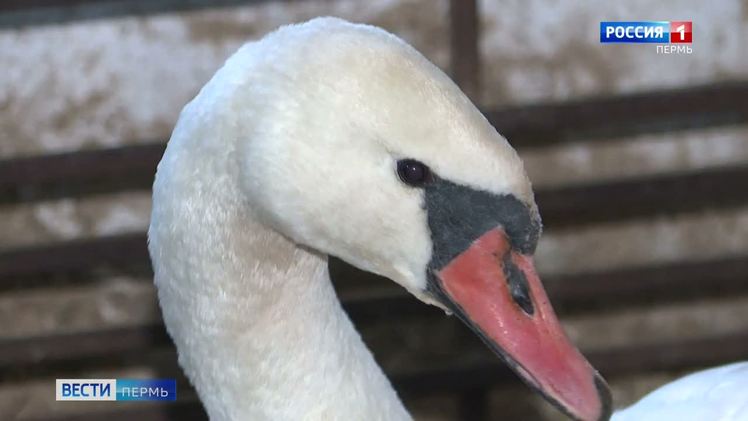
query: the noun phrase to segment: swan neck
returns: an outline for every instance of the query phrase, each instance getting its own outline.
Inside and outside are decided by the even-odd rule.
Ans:
[[[393,389],[343,310],[329,279],[326,257],[302,248],[257,221],[249,211],[234,199],[223,202],[220,196],[231,191],[231,186],[218,186],[214,191],[221,192],[212,197],[205,191],[198,195],[204,200],[189,201],[189,211],[168,208],[167,201],[154,201],[153,221],[171,219],[169,224],[153,224],[149,233],[160,303],[167,328],[177,346],[180,364],[197,391],[212,420],[326,420],[363,419],[406,420],[410,418]],[[161,186],[156,181],[155,194],[179,189],[177,185]]]

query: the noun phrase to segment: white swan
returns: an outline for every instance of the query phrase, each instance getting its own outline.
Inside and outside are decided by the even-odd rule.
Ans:
[[[664,420],[687,421],[748,421],[748,362],[739,362],[694,373],[667,384],[652,392],[630,407],[615,413],[612,418],[613,421],[659,421]]]
[[[552,311],[532,264],[532,255],[541,229],[530,185],[517,154],[448,78],[405,42],[377,28],[326,18],[283,28],[241,48],[184,109],[159,166],[154,188],[149,244],[164,321],[178,349],[179,361],[213,420],[406,420],[410,417],[341,308],[328,277],[326,255],[336,255],[358,267],[388,277],[425,302],[453,311],[481,336],[489,346],[529,384],[573,418],[585,420],[608,419],[611,403],[605,382],[568,341]]]

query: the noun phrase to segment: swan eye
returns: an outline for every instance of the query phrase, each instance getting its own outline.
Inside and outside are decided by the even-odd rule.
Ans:
[[[416,160],[410,159],[404,159],[397,162],[397,172],[400,179],[407,184],[414,187],[420,187],[431,180],[431,172],[428,166]]]

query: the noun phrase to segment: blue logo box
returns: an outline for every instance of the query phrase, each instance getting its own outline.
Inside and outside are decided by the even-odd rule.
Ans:
[[[625,22],[600,22],[600,43],[669,43],[670,37],[670,25],[669,21],[647,21]]]
[[[176,401],[176,379],[56,379],[56,401]]]
[[[116,401],[176,401],[176,379],[116,379]]]

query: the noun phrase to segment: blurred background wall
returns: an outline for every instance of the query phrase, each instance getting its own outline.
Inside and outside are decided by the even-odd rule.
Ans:
[[[448,0],[321,1],[247,2],[255,4],[25,26],[12,25],[13,13],[3,15],[0,36],[0,159],[57,152],[109,147],[167,139],[181,108],[240,45],[282,25],[326,14],[377,25],[397,34],[449,73],[450,52]],[[692,0],[592,2],[545,0],[480,0],[480,87],[472,96],[481,107],[504,107],[748,79],[748,3],[738,0]],[[535,259],[542,273],[561,274],[746,254],[748,250],[748,207],[735,208],[546,231]],[[622,138],[604,142],[575,142],[520,152],[536,187],[558,186],[748,162],[748,125],[737,125]],[[0,293],[0,336],[4,339],[144,324],[160,318],[150,279],[113,274],[95,283],[10,289]],[[748,295],[733,296],[613,309],[562,318],[570,335],[584,349],[744,330],[748,316]],[[58,241],[144,230],[148,223],[151,196],[145,191],[0,206],[0,249],[8,250]],[[446,360],[478,358],[447,351],[462,334],[460,325],[433,319],[367,326],[363,334],[388,372],[406,371],[418,364],[437,365]],[[692,55],[657,55],[652,45],[600,45],[598,27],[600,20],[694,20]],[[25,419],[111,409],[107,405],[54,403],[54,383],[42,375],[29,378],[15,374],[0,379],[0,419]],[[490,391],[491,414],[531,419],[559,417],[521,386]],[[647,391],[681,373],[676,371],[620,376],[611,379],[617,405],[629,404]],[[420,420],[458,420],[458,402],[448,395],[408,400],[407,404]],[[81,369],[81,377],[152,376],[149,367]]]

